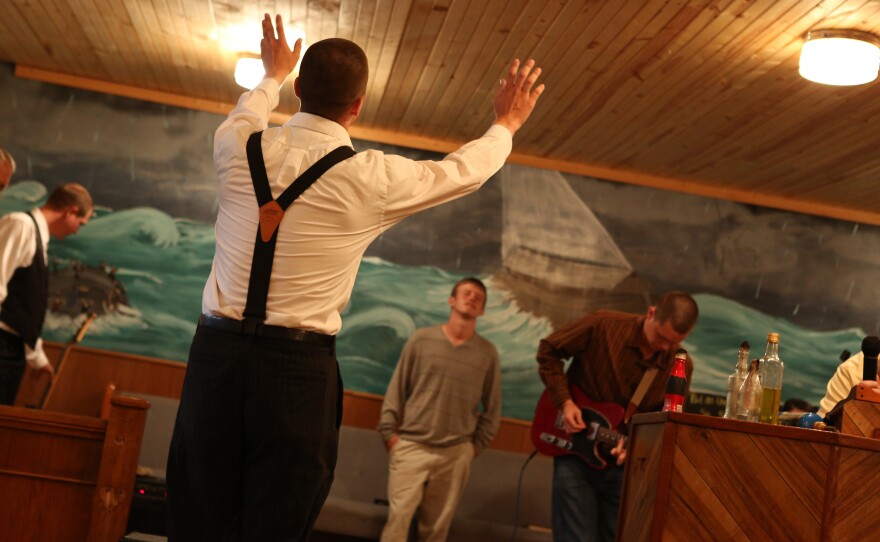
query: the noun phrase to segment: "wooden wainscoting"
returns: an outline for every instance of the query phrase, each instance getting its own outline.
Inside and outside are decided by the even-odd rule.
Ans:
[[[145,394],[180,399],[186,364],[156,358],[86,347],[77,345],[70,348],[45,404],[45,410],[91,416],[99,416],[108,386],[112,384],[119,390],[129,395]],[[343,424],[372,430],[377,427],[383,396],[374,394],[345,390]],[[490,447],[497,449],[529,454],[533,449],[530,439],[531,422],[503,417],[500,429]],[[37,405],[43,395],[47,380],[28,368],[16,401],[17,406]],[[44,348],[49,359],[56,363],[65,345],[45,342]]]
[[[176,398],[180,397],[186,368],[186,364],[148,357],[74,345],[69,351],[60,369],[56,369],[57,373],[55,382],[46,399],[44,410],[99,417],[107,386],[113,383],[118,390],[135,395],[139,393]],[[46,389],[47,379],[28,368],[16,401],[17,406],[38,405]],[[47,343],[45,347],[47,356],[56,364],[63,349],[61,344]]]
[[[345,390],[343,413],[343,424],[366,429],[377,429],[383,399],[381,395]],[[530,453],[535,447],[531,444],[530,435],[531,422],[509,418],[503,418],[498,432],[490,447],[495,449],[523,453]]]

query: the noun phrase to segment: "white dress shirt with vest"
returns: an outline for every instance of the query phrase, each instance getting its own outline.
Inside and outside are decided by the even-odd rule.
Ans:
[[[8,285],[16,271],[20,268],[26,268],[32,265],[36,252],[36,232],[34,226],[34,220],[38,227],[42,243],[43,261],[48,262],[48,251],[49,231],[46,219],[38,208],[34,208],[30,212],[34,219],[30,218],[27,213],[17,212],[10,213],[0,218],[0,277],[0,305],[6,300],[9,294]],[[42,348],[42,340],[37,338],[33,347],[25,343],[25,352],[28,365],[34,368],[39,368],[49,364],[48,360]],[[0,312],[0,329],[16,335],[20,333],[2,321],[2,312]]]

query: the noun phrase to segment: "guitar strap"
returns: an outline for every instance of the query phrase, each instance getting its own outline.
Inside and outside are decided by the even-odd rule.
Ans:
[[[642,378],[626,410],[622,424],[627,424],[636,411],[643,398],[659,370],[657,367],[652,367],[644,373]]]

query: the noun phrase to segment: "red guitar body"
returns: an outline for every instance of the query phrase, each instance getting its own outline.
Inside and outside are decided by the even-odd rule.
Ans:
[[[586,429],[574,434],[569,433],[564,429],[561,410],[554,405],[546,389],[537,404],[531,430],[532,443],[540,453],[551,456],[568,455],[577,455],[592,467],[598,469],[605,469],[612,458],[609,451],[616,446],[618,441],[627,437],[617,431],[624,417],[624,410],[620,405],[613,403],[601,403],[591,400],[579,387],[571,385],[570,392],[574,403],[581,409]]]

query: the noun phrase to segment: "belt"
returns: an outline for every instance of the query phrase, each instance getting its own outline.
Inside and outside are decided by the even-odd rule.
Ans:
[[[199,326],[240,334],[288,340],[326,346],[332,346],[335,340],[335,336],[312,331],[264,324],[263,323],[241,320],[235,320],[204,314],[199,317]]]

